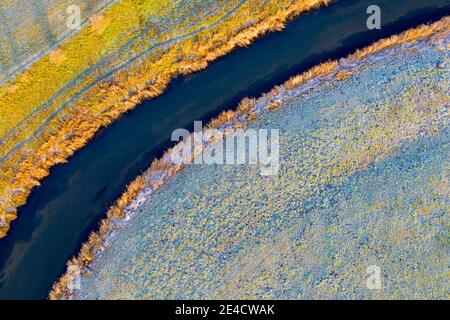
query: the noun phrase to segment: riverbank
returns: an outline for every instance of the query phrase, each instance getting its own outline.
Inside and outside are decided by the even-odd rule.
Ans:
[[[213,61],[221,57],[238,47],[246,46],[268,32],[282,30],[286,22],[303,13],[328,4],[330,0],[304,1],[262,1],[240,1],[229,13],[214,15],[211,24],[202,27],[186,36],[182,36],[177,42],[172,41],[162,46],[157,46],[150,56],[139,55],[131,59],[132,63],[123,69],[106,69],[108,77],[91,75],[73,88],[69,88],[63,95],[52,98],[58,85],[48,86],[53,80],[66,79],[59,74],[58,70],[65,67],[65,59],[47,60],[39,64],[37,72],[32,68],[21,75],[14,82],[3,85],[0,103],[0,109],[5,115],[5,122],[12,114],[15,118],[19,113],[10,110],[26,110],[31,106],[39,105],[47,99],[52,102],[40,111],[37,117],[26,121],[26,130],[21,130],[6,138],[2,137],[0,173],[0,238],[5,236],[9,229],[10,222],[17,217],[17,208],[25,203],[32,189],[40,184],[40,180],[48,176],[50,167],[64,162],[91,139],[99,129],[107,126],[145,100],[155,98],[164,92],[171,80],[181,75],[185,76],[205,68]],[[106,13],[103,21],[109,21],[102,33],[108,31],[108,24],[113,23],[114,15],[110,17]],[[77,49],[60,48],[64,56],[69,56],[68,52],[73,51],[78,53]],[[77,62],[71,61],[70,65],[78,70]],[[84,42],[82,33],[77,41]],[[30,79],[41,78],[43,79],[30,82]],[[92,53],[88,51],[87,56],[92,57]],[[115,12],[123,12],[114,7]]]
[[[431,37],[435,43],[441,41],[448,35],[449,25],[449,18],[445,18],[438,23],[409,30],[401,34],[378,42],[364,50],[360,50],[346,59],[326,63],[318,66],[303,74],[292,78],[281,86],[276,87],[258,100],[244,99],[236,110],[226,112],[211,122],[211,126],[223,129],[230,126],[247,126],[249,120],[255,119],[263,109],[272,109],[273,103],[287,99],[292,95],[297,95],[321,83],[329,81],[341,81],[351,77],[353,71],[362,65],[369,64],[380,59],[385,55],[393,54],[397,50],[405,50]],[[69,266],[76,266],[85,272],[89,272],[89,267],[96,257],[104,251],[105,245],[115,228],[119,228],[124,221],[128,221],[144,201],[164,184],[171,177],[182,169],[182,165],[176,166],[172,165],[169,160],[169,152],[161,159],[153,162],[152,167],[144,174],[131,183],[128,189],[108,212],[108,218],[102,222],[98,233],[93,233],[88,241],[82,248],[78,257],[69,262]],[[72,281],[73,275],[67,272],[54,287],[50,297],[54,299],[70,298],[72,294],[66,285]],[[371,163],[380,153],[389,153],[390,148],[389,144],[377,146],[382,149],[375,148],[369,154],[365,153],[362,158],[357,161],[359,170]],[[334,175],[341,176],[348,176],[349,172],[354,172],[355,168],[348,166],[335,167]],[[444,44],[443,50],[448,50]]]

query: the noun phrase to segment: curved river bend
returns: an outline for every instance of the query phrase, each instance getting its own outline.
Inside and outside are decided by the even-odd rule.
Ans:
[[[248,48],[237,50],[211,65],[204,71],[174,82],[166,93],[156,99],[145,102],[135,110],[98,134],[88,145],[73,156],[68,163],[56,166],[38,188],[34,189],[26,205],[19,209],[19,218],[13,222],[9,235],[0,242],[0,299],[45,299],[52,285],[65,270],[66,261],[74,255],[105,213],[106,208],[123,192],[126,184],[148,167],[154,158],[160,156],[165,149],[170,146],[170,136],[173,129],[185,127],[190,129],[194,120],[208,120],[223,110],[233,107],[245,96],[257,96],[285,80],[291,75],[305,70],[325,60],[340,58],[377,40],[429,21],[434,21],[450,13],[450,5],[447,0],[378,0],[377,4],[382,8],[382,30],[368,30],[366,26],[366,8],[373,3],[368,0],[342,0],[337,3],[302,16],[288,25],[284,32],[271,34],[257,41]]]

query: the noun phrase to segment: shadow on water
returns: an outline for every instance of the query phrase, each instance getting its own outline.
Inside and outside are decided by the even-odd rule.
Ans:
[[[359,0],[342,0],[336,4],[305,15],[289,24],[283,32],[271,34],[257,41],[248,48],[237,50],[209,66],[206,70],[173,82],[166,93],[156,99],[145,102],[111,126],[103,130],[84,148],[79,151],[65,164],[55,166],[40,187],[34,189],[26,205],[19,209],[19,218],[13,222],[9,235],[0,242],[0,299],[45,299],[53,283],[64,272],[66,261],[78,251],[80,246],[105,215],[105,210],[123,191],[127,183],[147,168],[155,157],[159,157],[165,149],[171,146],[170,135],[175,128],[192,128],[193,120],[202,120],[206,122],[221,111],[235,106],[244,96],[257,96],[284,81],[289,77],[323,61],[342,57],[379,39],[425,22],[435,20],[450,13],[450,7],[447,0],[408,0],[397,1],[385,0],[376,1],[382,10],[383,28],[373,32],[366,29],[366,9],[373,1]]]

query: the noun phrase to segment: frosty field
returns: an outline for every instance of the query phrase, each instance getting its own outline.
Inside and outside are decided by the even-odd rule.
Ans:
[[[342,60],[340,65],[352,67],[338,77],[319,77],[298,88],[288,90],[282,86],[277,88],[282,98],[282,106],[276,110],[260,112],[249,128],[280,129],[280,171],[278,176],[263,177],[257,166],[197,165],[188,166],[147,197],[141,206],[129,211],[131,219],[118,222],[101,253],[82,276],[80,289],[73,293],[76,299],[133,298],[143,299],[282,298],[288,299],[311,298],[448,298],[449,278],[449,137],[449,35],[443,37],[416,41],[372,55],[361,61]],[[381,269],[381,290],[372,290],[366,286],[367,270],[372,265]],[[262,98],[256,107],[266,108]]]

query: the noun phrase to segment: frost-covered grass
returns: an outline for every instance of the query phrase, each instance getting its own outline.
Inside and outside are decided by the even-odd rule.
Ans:
[[[314,81],[283,93],[283,106],[275,111],[261,112],[250,128],[280,128],[280,173],[278,177],[262,177],[258,167],[236,166],[188,166],[151,194],[135,212],[132,219],[116,226],[106,242],[106,250],[100,254],[83,277],[76,298],[335,298],[446,298],[448,287],[449,212],[448,157],[449,137],[449,37],[435,41],[424,40],[369,56],[341,80]],[[366,267],[376,265],[382,269],[382,290],[369,290],[366,286]]]

